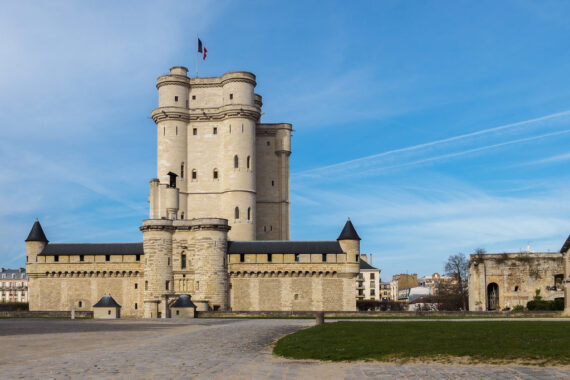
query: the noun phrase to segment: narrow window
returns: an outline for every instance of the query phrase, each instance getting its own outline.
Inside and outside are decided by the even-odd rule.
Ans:
[[[267,260],[268,262],[272,262],[272,254],[268,254],[267,256]]]
[[[218,171],[219,170],[215,169],[213,171],[213,179],[218,179]]]
[[[167,260],[167,265],[170,265],[170,261],[171,261],[169,257]]]
[[[105,255],[105,261],[110,261],[110,255]]]
[[[178,102],[178,96],[175,96],[174,99],[175,102]]]
[[[244,124],[242,124],[242,134],[244,131]]]
[[[270,231],[272,231],[272,225],[270,225]]]
[[[295,262],[299,262],[300,255],[298,253],[296,254],[295,255]]]
[[[59,262],[59,257],[60,256],[56,255],[54,257],[54,262]]]
[[[246,165],[247,169],[250,169],[250,163],[251,159],[250,156],[247,156]]]
[[[181,218],[183,221],[184,217],[184,212],[181,212]]]
[[[135,283],[134,285],[134,289],[138,289],[138,283]]]
[[[197,173],[196,169],[193,169],[192,172],[192,178],[193,180],[197,179]]]
[[[247,220],[251,220],[251,207],[249,207],[247,213]]]
[[[239,166],[239,159],[237,155],[235,155],[234,158],[234,168],[238,168]]]
[[[111,310],[108,310],[108,315],[111,315]]]
[[[138,304],[136,302],[134,305],[135,310],[139,309],[138,308]]]
[[[266,226],[263,227],[264,232],[266,232]]]
[[[82,301],[79,301],[78,304],[78,305],[81,309],[82,305]]]
[[[270,146],[270,141],[267,141],[266,144],[268,146]]]
[[[145,291],[148,291],[148,281],[145,281]]]
[[[239,207],[235,207],[234,213],[235,219],[239,219]]]
[[[196,290],[199,290],[199,281],[196,281]]]
[[[182,161],[181,165],[181,169],[180,170],[181,174],[181,178],[184,178],[184,164]]]
[[[214,127],[213,130],[213,134],[216,135],[217,133],[217,127]]]
[[[514,291],[517,292],[519,288],[518,286],[515,286]]]
[[[193,128],[193,135],[197,135],[197,128]]]
[[[186,267],[186,256],[185,254],[181,254],[181,269],[185,269]]]
[[[136,261],[139,261],[140,263],[140,255],[136,255]]]
[[[81,263],[82,262],[84,261],[84,255],[80,255],[79,258]]]
[[[360,260],[360,256],[358,255],[356,255],[356,262],[359,262]]]
[[[178,126],[176,126],[176,135],[178,135]]]
[[[196,95],[192,95],[192,100],[196,100]]]
[[[179,310],[176,310],[176,315],[179,315]]]
[[[240,262],[242,262],[242,264],[245,260],[245,254],[240,254]]]
[[[327,254],[322,254],[322,262],[326,262],[327,260]]]
[[[233,100],[233,95],[231,92],[229,95],[230,100]]]
[[[165,281],[165,290],[169,290],[169,281],[167,281],[169,280]]]

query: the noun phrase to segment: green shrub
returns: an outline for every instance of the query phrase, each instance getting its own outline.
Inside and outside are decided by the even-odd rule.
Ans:
[[[522,305],[518,305],[514,306],[512,310],[515,312],[520,312],[524,311],[524,306]]]
[[[552,310],[564,310],[564,301],[561,297],[553,301],[537,299],[527,302],[527,309],[532,311],[537,310],[535,311]]]

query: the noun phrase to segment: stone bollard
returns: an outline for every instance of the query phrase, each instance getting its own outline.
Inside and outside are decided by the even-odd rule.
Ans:
[[[316,325],[320,325],[324,323],[324,312],[322,311],[316,313]]]
[[[71,319],[74,320],[75,318],[75,306],[72,306],[71,309]]]

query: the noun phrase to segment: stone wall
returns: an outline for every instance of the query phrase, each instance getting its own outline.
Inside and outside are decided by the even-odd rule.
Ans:
[[[469,275],[469,310],[474,311],[483,311],[489,309],[489,298],[493,287],[498,290],[498,303],[495,310],[501,310],[505,308],[512,308],[518,305],[526,306],[527,301],[532,300],[538,289],[543,300],[551,300],[564,296],[562,285],[555,282],[555,276],[563,275],[563,267],[562,254],[558,253],[505,253],[503,254],[486,254],[480,255],[474,254],[470,256]]]

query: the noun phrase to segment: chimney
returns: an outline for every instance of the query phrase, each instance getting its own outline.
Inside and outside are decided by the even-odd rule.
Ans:
[[[372,266],[373,265],[372,258],[373,260],[372,254],[371,252],[370,257],[370,263],[368,263]]]

